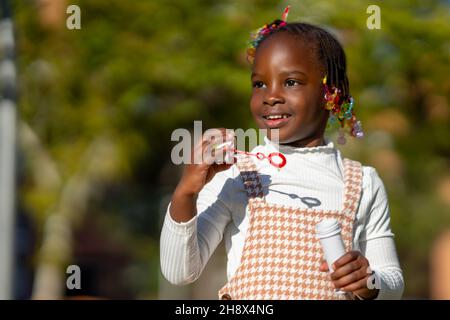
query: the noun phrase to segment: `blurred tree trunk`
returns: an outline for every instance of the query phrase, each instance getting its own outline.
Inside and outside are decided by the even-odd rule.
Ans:
[[[72,231],[81,223],[88,206],[90,198],[104,180],[114,175],[117,155],[115,147],[108,139],[98,138],[91,143],[81,161],[79,171],[70,177],[64,185],[56,205],[49,215],[45,223],[42,245],[39,254],[39,263],[37,267],[33,290],[32,299],[64,299],[66,280],[66,270],[70,263],[72,255]],[[81,278],[83,274],[81,269]]]

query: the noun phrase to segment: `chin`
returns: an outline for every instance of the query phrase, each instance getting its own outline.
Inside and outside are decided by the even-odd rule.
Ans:
[[[298,140],[293,137],[285,133],[283,129],[279,129],[278,134],[272,134],[272,131],[277,130],[277,129],[263,128],[267,130],[267,138],[272,141],[275,142],[277,142],[281,144],[284,143],[289,143],[296,140]]]
[[[285,137],[282,135],[281,134],[278,138],[277,136],[272,137],[269,130],[267,137],[268,137],[269,141],[270,140],[275,143],[284,144],[290,143],[297,140],[298,139]]]
[[[296,134],[290,135],[286,135],[280,134],[279,140],[279,144],[284,145],[295,143],[299,141],[303,141],[303,140],[307,139],[307,135],[294,135]]]

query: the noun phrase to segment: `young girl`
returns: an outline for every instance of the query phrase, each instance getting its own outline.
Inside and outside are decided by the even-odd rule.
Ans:
[[[342,157],[332,142],[323,137],[326,125],[335,123],[355,137],[362,136],[360,125],[355,116],[346,73],[346,61],[343,49],[334,37],[319,27],[303,23],[286,23],[287,10],[283,18],[263,27],[255,34],[248,52],[252,67],[251,79],[253,87],[250,108],[258,127],[269,130],[264,144],[256,147],[252,152],[267,155],[274,152],[281,152],[287,161],[281,169],[269,162],[246,155],[238,154],[235,164],[219,164],[215,163],[187,164],[167,210],[161,236],[161,265],[164,276],[173,284],[183,285],[196,281],[219,242],[224,239],[228,257],[227,270],[228,282],[219,291],[219,298],[225,299],[400,299],[403,291],[403,279],[397,256],[390,224],[388,201],[384,186],[375,169]],[[333,218],[339,221],[346,250],[345,254],[329,266],[324,261],[323,252],[315,233],[315,225],[325,218]],[[193,153],[202,154],[213,145],[211,137],[202,139]],[[227,142],[234,138],[221,128],[221,133]],[[279,141],[270,140],[275,132]],[[336,288],[348,294],[338,294]],[[346,139],[341,135],[340,142]]]

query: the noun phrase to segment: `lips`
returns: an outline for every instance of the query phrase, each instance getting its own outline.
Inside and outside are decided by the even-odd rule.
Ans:
[[[268,128],[278,128],[285,125],[290,119],[292,115],[285,113],[278,113],[276,114],[271,114],[265,115],[263,116],[264,122]]]

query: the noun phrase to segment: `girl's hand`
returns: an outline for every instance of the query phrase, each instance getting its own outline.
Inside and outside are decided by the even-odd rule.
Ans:
[[[234,157],[228,162],[226,158],[227,149],[224,145],[224,143],[234,146],[234,134],[229,130],[228,134],[226,128],[222,128],[218,129],[210,129],[203,135],[201,140],[195,145],[191,155],[191,163],[185,165],[182,177],[176,190],[193,195],[197,195],[203,188],[214,176],[218,172],[223,171],[231,167],[235,161]],[[217,159],[222,159],[222,162],[217,161]]]
[[[352,251],[348,252],[333,263],[334,272],[330,273],[330,278],[335,288],[347,292],[351,292],[364,299],[374,299],[378,294],[378,289],[369,289],[367,284],[369,278],[372,274],[370,270],[370,266],[368,260],[358,251]],[[320,267],[320,271],[325,272],[329,272],[328,264],[324,261]]]

